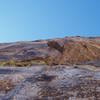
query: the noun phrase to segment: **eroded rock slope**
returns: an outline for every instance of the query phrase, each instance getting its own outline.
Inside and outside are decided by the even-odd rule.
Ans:
[[[99,37],[95,38],[97,37],[92,38],[94,37],[87,38],[83,37],[64,37],[66,38],[59,39],[41,40],[26,42],[20,42],[12,43],[0,44],[0,65],[4,65],[5,66],[9,65],[16,66],[29,66],[39,64],[56,65],[60,64],[64,65],[81,64],[87,63],[91,61],[92,63],[99,62],[100,62],[100,39]]]

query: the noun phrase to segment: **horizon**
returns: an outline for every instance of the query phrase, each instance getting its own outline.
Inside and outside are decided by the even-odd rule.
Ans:
[[[100,12],[99,14],[100,6],[100,2],[99,0],[93,1],[95,0],[83,0],[85,1],[79,0],[74,0],[76,1],[70,0],[36,0],[1,0],[0,3],[0,43],[5,43],[21,41],[32,41],[42,39],[62,38],[66,36],[74,36],[93,37],[100,37],[100,32],[99,28],[100,24]]]
[[[72,37],[77,38],[77,37],[84,38],[100,38],[100,36],[66,36],[62,37],[56,37],[52,38],[40,39],[29,40],[25,40],[13,41],[7,42],[9,41],[5,42],[0,42],[0,44],[12,43],[23,42],[34,42],[38,40],[47,40],[52,39],[50,40],[58,39],[62,39],[66,37],[69,38],[74,38]]]

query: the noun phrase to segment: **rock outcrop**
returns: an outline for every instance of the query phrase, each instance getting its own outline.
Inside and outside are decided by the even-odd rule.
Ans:
[[[3,66],[2,70],[0,69],[0,100],[100,100],[100,68],[95,71],[93,67],[88,65],[86,67],[84,64],[83,69],[80,65],[76,67],[80,67],[78,68],[73,68],[73,66],[59,65],[57,65],[49,68],[47,67],[49,66],[36,66],[28,68],[22,67],[24,68],[14,67],[10,67],[4,68]],[[12,69],[10,73],[2,74],[1,73],[4,69],[7,73],[7,69],[9,72],[9,69]],[[47,68],[49,69],[45,69],[47,70],[44,69]],[[16,71],[17,69],[17,73]],[[2,77],[2,81],[1,79]]]
[[[59,53],[58,56],[53,57],[51,56],[50,56],[49,60],[50,58],[54,60],[51,61],[51,64],[54,64],[56,61],[56,64],[62,64],[66,65],[75,64],[80,64],[91,61],[100,61],[100,42],[98,38],[98,42],[96,39],[82,38],[78,37],[74,37],[72,38],[64,38],[64,39],[59,41],[59,40],[55,41],[58,43],[57,44],[55,43],[56,47],[55,45],[56,48],[55,49],[59,51],[58,49],[60,49],[63,51]],[[53,42],[55,42],[54,40],[52,40],[52,42],[49,42],[50,48],[54,48],[54,46]],[[61,48],[60,45],[60,44],[63,44]],[[64,41],[63,42],[63,43],[60,42]],[[59,48],[58,46],[59,44]]]

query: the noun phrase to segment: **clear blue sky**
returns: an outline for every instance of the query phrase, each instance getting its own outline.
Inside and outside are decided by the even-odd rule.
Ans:
[[[0,42],[9,42],[16,41],[31,40],[42,39],[51,38],[77,35],[84,36],[100,36],[100,0],[0,0]]]

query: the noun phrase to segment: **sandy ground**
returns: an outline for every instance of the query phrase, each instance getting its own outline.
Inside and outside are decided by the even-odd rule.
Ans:
[[[0,100],[100,100],[100,68],[97,68],[93,66],[88,65],[84,65],[80,66],[81,65],[69,66],[60,65],[58,66],[51,66],[53,67],[47,66],[40,66],[26,67],[28,68],[22,67],[1,67],[0,70],[0,81],[6,80],[4,82],[5,84],[7,80],[11,80],[8,82],[11,82],[10,85],[7,85],[8,83],[5,86],[7,86],[5,89],[0,88]],[[12,89],[11,87],[12,85]]]

